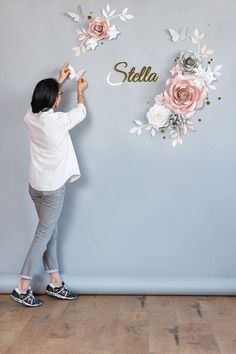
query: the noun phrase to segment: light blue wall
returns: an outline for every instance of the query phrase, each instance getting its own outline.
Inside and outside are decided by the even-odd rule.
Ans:
[[[17,276],[33,237],[37,222],[36,213],[28,192],[28,178],[29,148],[23,124],[23,117],[28,107],[35,84],[42,78],[56,76],[61,64],[67,61],[76,67],[86,69],[89,86],[86,92],[87,118],[81,125],[73,129],[71,133],[78,158],[82,175],[79,181],[67,185],[67,191],[59,226],[61,232],[59,246],[60,265],[64,278],[73,288],[82,293],[175,293],[236,294],[236,231],[235,222],[236,128],[235,103],[236,3],[232,0],[219,1],[191,0],[170,1],[162,0],[136,1],[132,0],[110,1],[111,6],[119,9],[128,6],[135,18],[127,23],[116,21],[121,33],[118,40],[108,41],[95,50],[75,59],[70,48],[76,43],[75,24],[64,15],[65,11],[76,9],[77,1],[59,0],[42,1],[30,0],[12,1],[2,0],[0,4],[0,44],[1,48],[0,67],[1,87],[0,102],[1,118],[0,143],[0,222],[1,226],[0,273],[0,292],[9,292],[18,280]],[[168,139],[164,141],[145,134],[139,137],[128,133],[134,119],[143,119],[147,110],[153,103],[153,97],[163,90],[173,58],[181,48],[192,48],[190,40],[177,45],[170,41],[165,29],[171,27],[176,29],[188,24],[192,29],[197,26],[206,32],[206,43],[215,50],[214,61],[223,65],[217,92],[211,92],[212,104],[194,117],[199,132],[184,137],[184,146],[173,150]],[[109,86],[104,79],[116,62],[126,60],[130,66],[140,68],[150,64],[160,77],[158,83],[129,83],[116,87]],[[65,83],[62,110],[69,110],[75,103],[75,82]],[[107,1],[80,0],[84,12],[98,13]],[[47,280],[41,264],[34,280],[34,288],[42,292]],[[201,124],[197,120],[198,116],[202,118]]]

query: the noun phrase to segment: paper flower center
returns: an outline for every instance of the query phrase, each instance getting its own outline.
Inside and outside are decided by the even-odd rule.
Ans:
[[[155,122],[158,123],[162,121],[163,119],[163,114],[160,112],[156,112],[155,114],[154,112],[154,117],[153,117]]]
[[[101,33],[103,30],[103,26],[101,25],[97,25],[99,24],[95,25],[94,29],[98,32]]]

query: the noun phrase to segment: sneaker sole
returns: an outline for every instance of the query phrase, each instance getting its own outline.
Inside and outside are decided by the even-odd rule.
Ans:
[[[47,290],[45,290],[46,294],[51,295],[49,296],[53,296],[60,299],[69,300],[73,300],[78,298],[78,296],[73,297],[69,297],[63,296],[59,294],[54,293]]]
[[[35,307],[42,306],[43,304],[43,303],[32,305],[33,304],[29,304],[20,299],[13,297],[15,296],[10,295],[10,298],[14,301],[22,304],[28,307]]]

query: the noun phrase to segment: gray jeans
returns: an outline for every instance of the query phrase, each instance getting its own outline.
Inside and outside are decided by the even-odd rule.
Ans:
[[[19,275],[21,278],[32,279],[33,275],[42,259],[46,272],[50,273],[59,271],[57,256],[57,249],[58,229],[57,224],[63,205],[66,184],[54,191],[41,191],[35,190],[29,183],[29,193],[35,205],[39,220],[38,223],[33,240],[26,256],[23,266]]]

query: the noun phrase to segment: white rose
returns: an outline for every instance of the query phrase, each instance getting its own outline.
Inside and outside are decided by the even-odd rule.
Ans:
[[[162,105],[158,104],[153,105],[146,114],[147,119],[150,124],[157,128],[160,128],[164,126],[167,121],[169,116],[171,112],[167,108]]]

